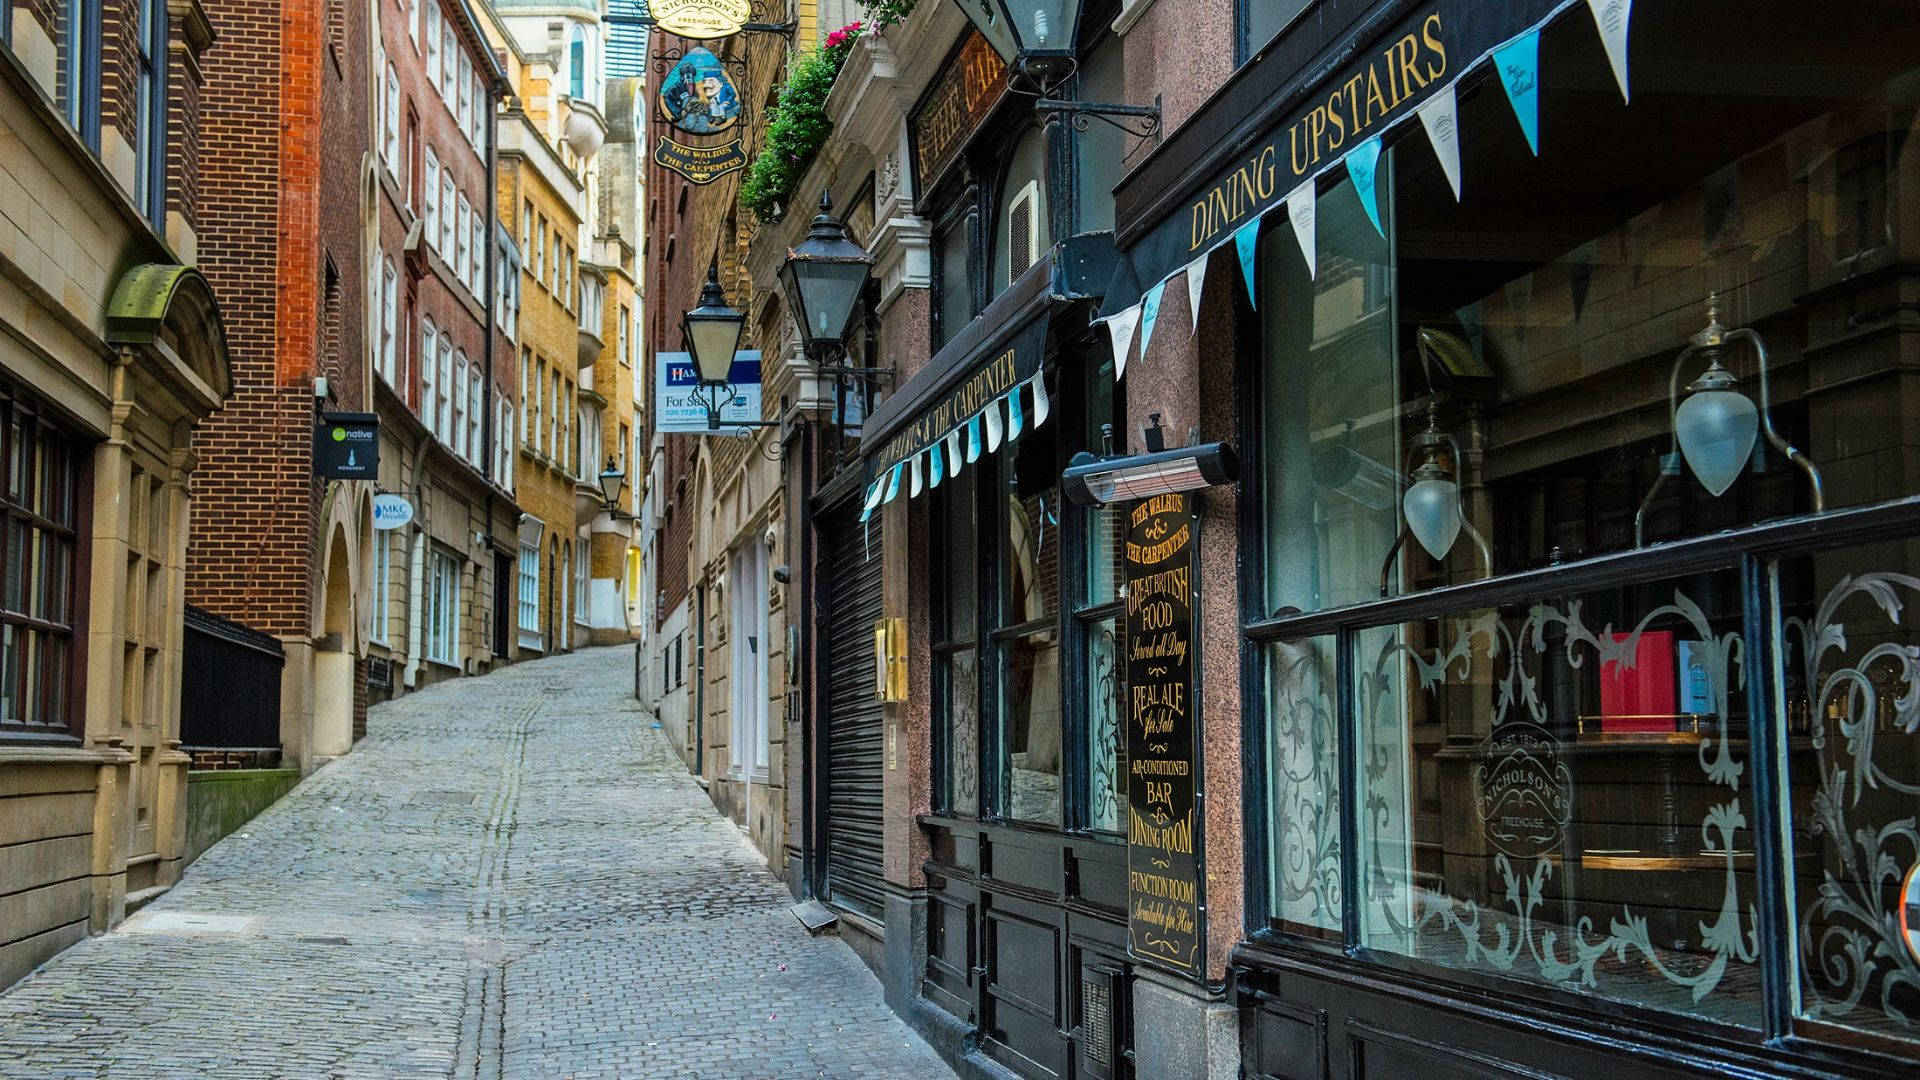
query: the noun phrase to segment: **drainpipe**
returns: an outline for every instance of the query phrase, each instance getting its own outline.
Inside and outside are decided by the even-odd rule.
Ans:
[[[486,213],[487,227],[485,231],[487,246],[484,276],[484,313],[483,357],[484,379],[482,429],[482,475],[492,481],[487,488],[485,525],[486,549],[476,567],[475,582],[478,593],[482,570],[497,570],[497,560],[494,556],[495,490],[503,484],[494,447],[496,435],[495,421],[499,393],[495,384],[495,336],[499,288],[497,283],[499,238],[497,194],[497,105],[506,89],[502,80],[489,80],[487,98]],[[497,626],[493,638],[483,644],[490,654],[496,641],[510,637]],[[491,603],[494,597],[476,598],[479,603]],[[495,581],[493,593],[497,596],[502,586]],[[502,655],[493,657],[496,663],[506,658]],[[496,619],[504,613],[495,611]]]

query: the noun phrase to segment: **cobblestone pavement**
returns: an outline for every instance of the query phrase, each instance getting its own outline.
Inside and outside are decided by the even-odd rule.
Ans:
[[[935,1080],[953,1075],[885,1006],[878,982],[837,938],[811,938],[787,909],[791,899],[732,825],[721,818],[630,699],[631,652],[615,647],[527,663],[492,675],[441,684],[372,710],[369,738],[197,861],[173,890],[112,932],[77,945],[0,996],[0,1078],[447,1078],[458,1080],[831,1077]]]

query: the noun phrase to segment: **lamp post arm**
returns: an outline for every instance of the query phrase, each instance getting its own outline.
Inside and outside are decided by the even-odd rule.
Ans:
[[[1790,444],[1776,431],[1771,417],[1770,404],[1769,361],[1762,337],[1748,326],[1728,333],[1727,339],[1743,338],[1751,342],[1757,353],[1759,365],[1759,398],[1761,427],[1769,442],[1807,475],[1811,489],[1812,512],[1819,513],[1824,512],[1824,497],[1822,480],[1817,468],[1808,456]]]
[[[1635,514],[1634,523],[1636,548],[1645,546],[1644,535],[1644,521],[1651,504],[1664,484],[1667,477],[1677,473],[1677,468],[1670,472],[1672,460],[1679,455],[1677,432],[1677,398],[1680,373],[1684,364],[1697,349],[1689,344],[1676,358],[1671,370],[1669,381],[1669,451],[1661,457],[1656,478]]]

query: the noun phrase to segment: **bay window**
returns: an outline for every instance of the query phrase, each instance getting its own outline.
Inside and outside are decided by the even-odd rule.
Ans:
[[[518,574],[517,611],[518,629],[524,634],[537,634],[539,630],[538,613],[539,573],[539,554],[537,546],[522,541],[520,546],[517,566]]]
[[[1541,132],[1558,132],[1534,156],[1497,87],[1462,87],[1458,121],[1466,198],[1458,201],[1417,123],[1379,159],[1376,228],[1343,169],[1319,189],[1313,273],[1283,213],[1273,215],[1258,248],[1257,304],[1240,310],[1256,405],[1244,419],[1249,587],[1243,594],[1258,790],[1249,906],[1258,935],[1306,947],[1336,939],[1378,964],[1517,996],[1610,1000],[1609,1014],[1708,1019],[1740,1040],[1786,1036],[1910,1054],[1920,1041],[1920,994],[1898,912],[1920,902],[1913,800],[1920,791],[1920,636],[1908,617],[1920,588],[1920,479],[1910,461],[1920,428],[1905,324],[1885,299],[1910,287],[1920,229],[1920,162],[1898,152],[1912,130],[1910,53],[1864,20],[1770,17],[1743,28],[1739,68],[1711,63],[1689,8],[1635,23],[1635,71],[1687,71],[1687,79],[1623,104],[1589,24],[1563,18],[1544,31]],[[1731,409],[1765,402],[1774,434],[1705,445],[1684,410]],[[1806,72],[1847,71],[1846,84],[1802,94]],[[1717,358],[1731,382],[1694,384]]]

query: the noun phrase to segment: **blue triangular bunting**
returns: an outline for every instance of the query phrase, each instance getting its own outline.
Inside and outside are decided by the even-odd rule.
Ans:
[[[1148,290],[1143,299],[1141,307],[1141,336],[1140,355],[1144,362],[1157,319],[1166,283],[1164,280]]]
[[[1257,309],[1257,292],[1254,273],[1260,226],[1260,219],[1256,217],[1234,233],[1234,240],[1250,303]]]
[[[1538,155],[1538,86],[1539,64],[1538,60],[1540,31],[1536,28],[1494,50],[1493,57],[1501,83],[1533,153]]]
[[[1378,208],[1376,185],[1378,161],[1382,150],[1381,136],[1375,135],[1361,142],[1350,151],[1345,161],[1357,194],[1368,217],[1376,230],[1384,237],[1384,232]]]

